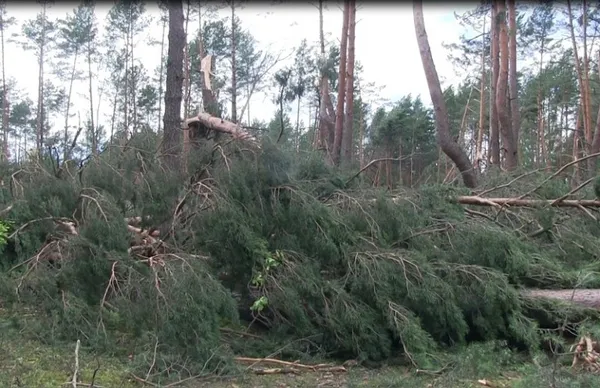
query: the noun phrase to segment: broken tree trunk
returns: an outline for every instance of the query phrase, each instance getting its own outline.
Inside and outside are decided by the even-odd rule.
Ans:
[[[183,124],[183,129],[185,130],[191,128],[196,132],[195,136],[190,137],[197,137],[199,132],[204,133],[209,130],[215,131],[228,134],[234,137],[234,139],[245,140],[253,142],[257,140],[250,134],[242,129],[241,125],[216,117],[204,112],[200,112],[197,116],[186,119]]]
[[[600,207],[600,200],[574,200],[560,199],[540,200],[532,199],[510,198],[487,198],[476,196],[457,196],[457,202],[464,205],[493,206],[506,206],[529,207],[549,206],[560,207]]]
[[[521,295],[531,298],[543,298],[563,301],[589,308],[600,310],[600,289],[569,289],[553,290],[531,289],[523,290]]]

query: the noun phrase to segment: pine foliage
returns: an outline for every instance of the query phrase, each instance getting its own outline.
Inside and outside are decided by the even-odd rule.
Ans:
[[[196,370],[221,370],[232,352],[265,356],[286,343],[285,356],[299,358],[311,355],[378,361],[401,356],[418,365],[426,361],[424,357],[439,348],[477,340],[504,340],[532,349],[540,344],[538,325],[542,303],[522,298],[520,287],[574,287],[583,271],[593,274],[598,264],[592,259],[599,253],[593,238],[598,223],[544,209],[506,212],[493,218],[493,209],[468,213],[452,199],[465,192],[452,186],[428,186],[412,192],[384,192],[363,187],[326,165],[318,155],[302,156],[299,161],[266,140],[259,151],[241,150],[232,144],[217,151],[208,147],[192,152],[188,177],[162,169],[152,133],[136,136],[125,151],[111,147],[79,168],[56,168],[51,161],[30,164],[13,174],[10,188],[2,187],[1,208],[11,205],[0,225],[9,225],[2,261],[2,298],[18,309],[26,307],[40,313],[43,323],[29,327],[48,340],[73,341],[75,336],[91,346],[107,350],[135,347],[143,361],[151,359],[156,347],[164,360],[193,360]],[[235,328],[245,313],[263,325],[258,338],[233,341],[222,336],[222,327]],[[158,227],[161,241],[150,256],[138,250],[142,243],[126,219],[141,217],[140,229]],[[529,235],[533,219],[551,226],[549,234]],[[569,188],[549,185],[540,196],[558,197]],[[566,312],[560,308],[544,321],[556,319]],[[590,274],[587,286],[599,282]]]

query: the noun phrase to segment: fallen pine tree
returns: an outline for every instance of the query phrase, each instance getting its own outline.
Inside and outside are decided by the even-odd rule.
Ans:
[[[537,199],[507,198],[488,198],[477,196],[459,196],[455,199],[458,203],[466,205],[491,206],[496,207],[506,206],[527,207],[541,207],[545,206],[562,207],[600,207],[600,200],[586,200],[582,199],[578,200],[556,199],[547,200]]]
[[[72,341],[74,333],[81,333],[82,345],[137,349],[136,360],[146,360],[141,373],[147,374],[151,359],[153,368],[196,360],[191,372],[201,372],[207,362],[214,371],[223,371],[234,355],[260,359],[278,350],[281,360],[304,360],[313,356],[380,361],[402,354],[410,364],[420,365],[441,346],[475,340],[504,339],[531,349],[541,338],[523,302],[522,288],[575,288],[580,271],[594,271],[585,266],[598,251],[593,239],[598,230],[591,221],[571,218],[555,226],[559,233],[553,242],[514,231],[531,227],[525,217],[493,220],[465,215],[465,205],[451,199],[461,195],[446,187],[425,187],[397,196],[405,200],[392,200],[387,192],[344,186],[344,179],[317,156],[296,162],[265,141],[260,152],[246,153],[210,165],[201,179],[175,177],[162,169],[151,147],[125,151],[116,161],[102,158],[87,166],[81,177],[57,177],[36,166],[14,177],[15,191],[0,204],[5,219],[12,221],[11,237],[1,257],[16,270],[2,272],[1,297],[43,313],[45,325],[27,325],[43,332],[48,327],[58,339]],[[251,325],[251,335],[234,336],[221,329],[243,331]],[[55,254],[52,263],[39,259],[52,250]],[[241,308],[250,315],[240,329]],[[14,296],[17,285],[20,291],[18,301]]]

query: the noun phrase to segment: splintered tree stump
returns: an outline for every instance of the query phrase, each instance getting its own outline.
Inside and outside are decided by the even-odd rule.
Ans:
[[[228,134],[232,136],[236,139],[254,142],[257,140],[252,135],[242,129],[241,125],[216,117],[206,113],[199,113],[197,116],[186,119],[183,124],[183,129],[188,129],[195,126],[201,126],[209,130]]]
[[[600,310],[600,289],[579,289],[575,290],[571,289],[555,290],[527,289],[522,292],[523,295],[532,298],[542,298],[558,300],[579,305],[588,308]]]

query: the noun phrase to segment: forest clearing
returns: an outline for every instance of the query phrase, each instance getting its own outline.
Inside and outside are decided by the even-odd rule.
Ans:
[[[365,4],[318,2],[309,6],[319,27],[287,56],[261,47],[238,14],[249,4],[233,1],[151,3],[118,1],[108,6],[101,25],[97,16],[99,4],[83,2],[60,17],[51,17],[52,3],[40,2],[27,20],[16,20],[6,2],[0,2],[0,32],[2,77],[0,191],[0,387],[219,387],[600,387],[600,87],[600,4],[543,4],[508,1],[483,2],[453,17],[466,29],[455,43],[431,47],[426,24],[428,9],[418,0],[398,11],[412,14],[415,41],[430,101],[410,94],[389,103],[382,102],[360,63],[356,38]],[[5,75],[5,49],[10,43],[36,55],[38,96],[28,95],[19,89],[20,80]],[[457,86],[441,83],[432,52],[444,49],[462,80]],[[259,92],[269,96],[274,113],[269,122],[253,118]],[[143,43],[160,50],[160,62],[153,77],[145,67]],[[339,7],[342,33],[326,34],[325,16]],[[157,42],[144,35],[153,25],[162,27]]]

